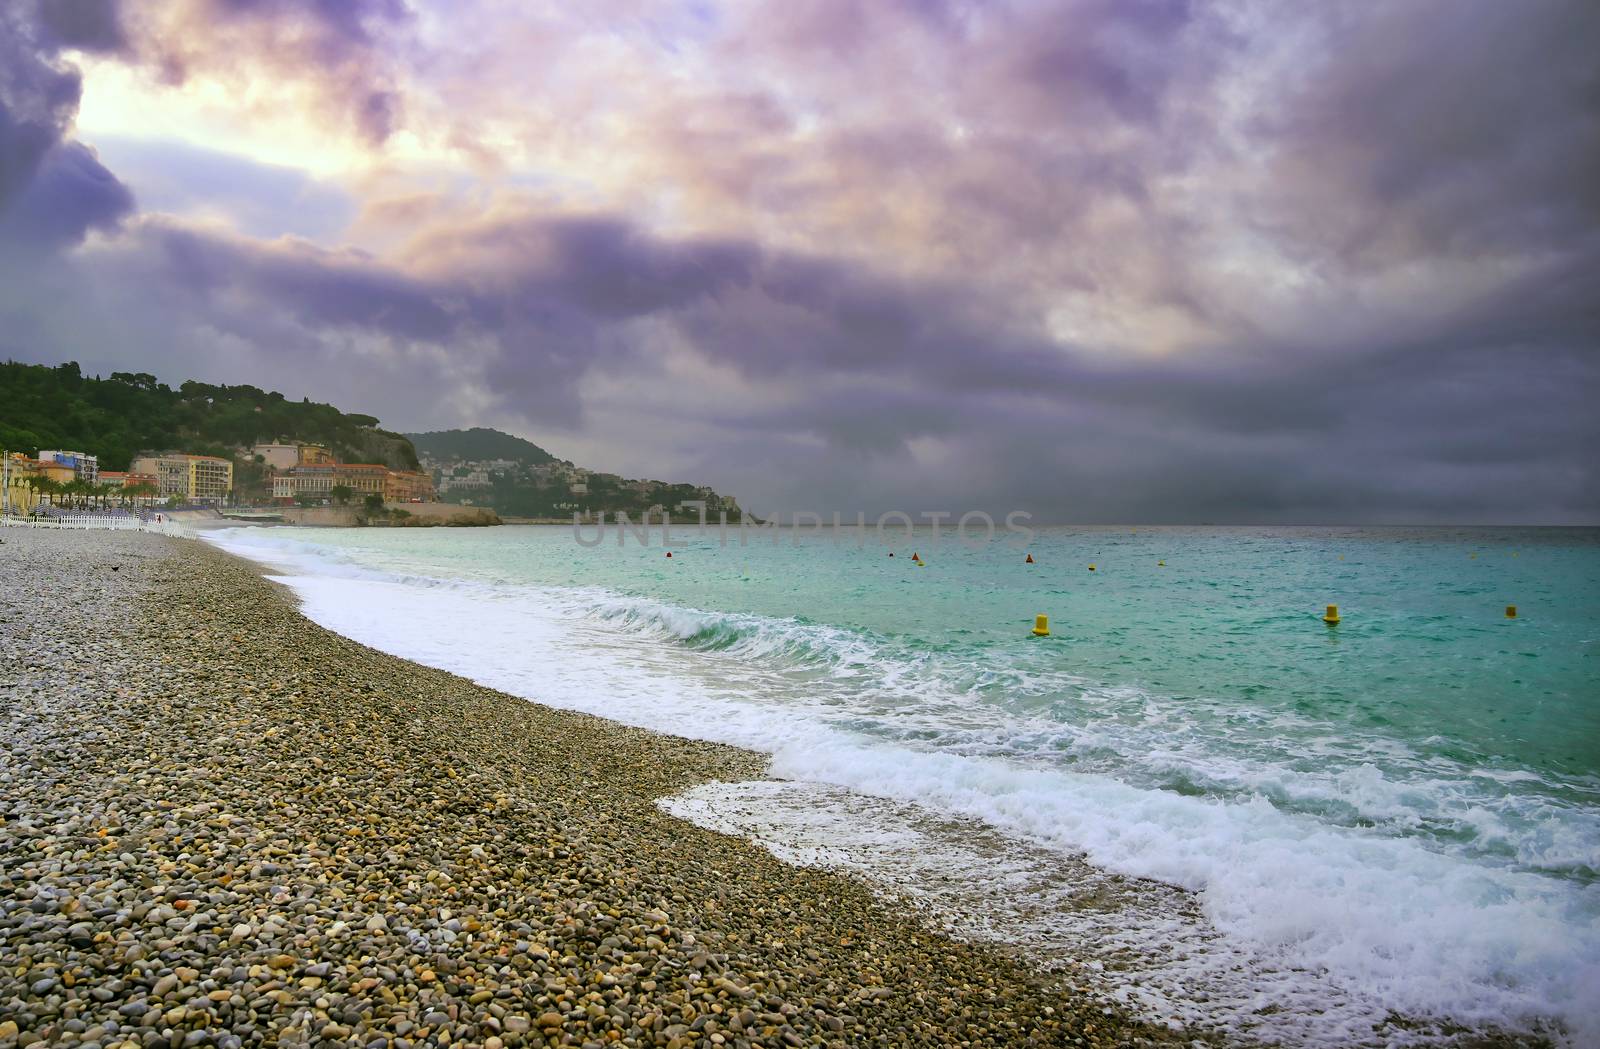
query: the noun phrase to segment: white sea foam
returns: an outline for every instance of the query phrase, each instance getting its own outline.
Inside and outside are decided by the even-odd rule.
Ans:
[[[760,617],[699,612],[599,591],[500,586],[385,573],[262,533],[221,533],[219,544],[282,566],[311,619],[364,643],[533,699],[675,734],[719,740],[771,753],[774,774],[977,821],[1037,855],[1084,856],[1097,868],[1186,888],[1222,945],[1188,976],[1236,972],[1240,987],[1207,995],[1211,1006],[1181,1003],[1184,969],[1137,1005],[1173,1017],[1310,1044],[1349,1044],[1391,1012],[1523,1030],[1554,1022],[1574,1044],[1600,1044],[1600,886],[1454,852],[1384,825],[1436,809],[1454,820],[1479,819],[1483,835],[1503,834],[1506,815],[1448,801],[1470,774],[1396,784],[1375,767],[1343,766],[1331,772],[1207,752],[1178,713],[1156,708],[1133,731],[1118,719],[1081,729],[1019,714],[1003,719],[937,695],[941,680],[908,659],[883,660],[870,636]],[[1046,740],[1086,755],[1107,750],[1157,776],[1164,768],[1223,789],[1198,796],[1025,759]],[[1552,818],[1543,844],[1518,844],[1552,862],[1595,863],[1595,841],[1579,812],[1572,823]],[[1358,811],[1373,827],[1324,819],[1268,799],[1317,798]],[[1173,936],[1169,915],[1128,931],[1154,951]],[[1154,721],[1169,731],[1165,753],[1133,754]],[[1293,1018],[1250,1021],[1241,1010],[1250,1001],[1277,1006]],[[863,674],[873,677],[870,701],[834,684]],[[776,660],[816,686],[808,691],[766,666]],[[1251,960],[1245,970],[1210,964],[1231,952]],[[1382,1027],[1367,1040],[1405,1040],[1405,1030]]]

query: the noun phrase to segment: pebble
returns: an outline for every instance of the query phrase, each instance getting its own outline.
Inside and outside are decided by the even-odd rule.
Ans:
[[[754,845],[676,821],[654,801],[711,779],[762,776],[760,756],[545,708],[368,650],[305,621],[289,595],[249,566],[198,542],[136,533],[6,529],[0,588],[0,1048],[56,1044],[127,1049],[485,1046],[763,1047],[1188,1045],[1197,1035],[1139,1023],[997,949],[955,942],[840,875],[785,866]]]

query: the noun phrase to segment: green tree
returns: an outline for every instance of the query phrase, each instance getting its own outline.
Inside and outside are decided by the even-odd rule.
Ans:
[[[330,491],[330,495],[334,502],[340,505],[347,505],[354,493],[353,489],[347,485],[339,484],[333,486]]]

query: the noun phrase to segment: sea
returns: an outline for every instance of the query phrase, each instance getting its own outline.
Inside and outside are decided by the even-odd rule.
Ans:
[[[964,543],[953,529],[698,529],[597,534],[593,525],[410,529],[236,528],[207,534],[218,546],[268,565],[317,623],[365,644],[536,701],[666,733],[738,745],[770,756],[770,780],[708,784],[660,803],[672,814],[755,842],[788,862],[846,871],[958,936],[1009,945],[1086,995],[1198,1036],[1283,1045],[1475,1045],[1487,1033],[1509,1043],[1600,1046],[1600,529],[1501,528],[1058,527]]]

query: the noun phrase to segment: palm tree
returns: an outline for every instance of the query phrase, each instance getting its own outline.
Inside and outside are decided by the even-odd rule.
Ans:
[[[141,498],[145,500],[147,506],[150,499],[158,494],[157,488],[146,482],[140,482],[130,486],[126,486],[124,490],[125,496],[131,496],[136,506]]]
[[[69,508],[82,509],[82,494],[87,486],[85,482],[76,477],[69,481],[65,482],[61,485],[61,492],[69,498],[67,504]]]
[[[44,502],[48,501],[50,505],[55,505],[55,496],[60,490],[60,485],[49,477],[34,475],[27,478],[27,483],[35,492],[37,502]]]

